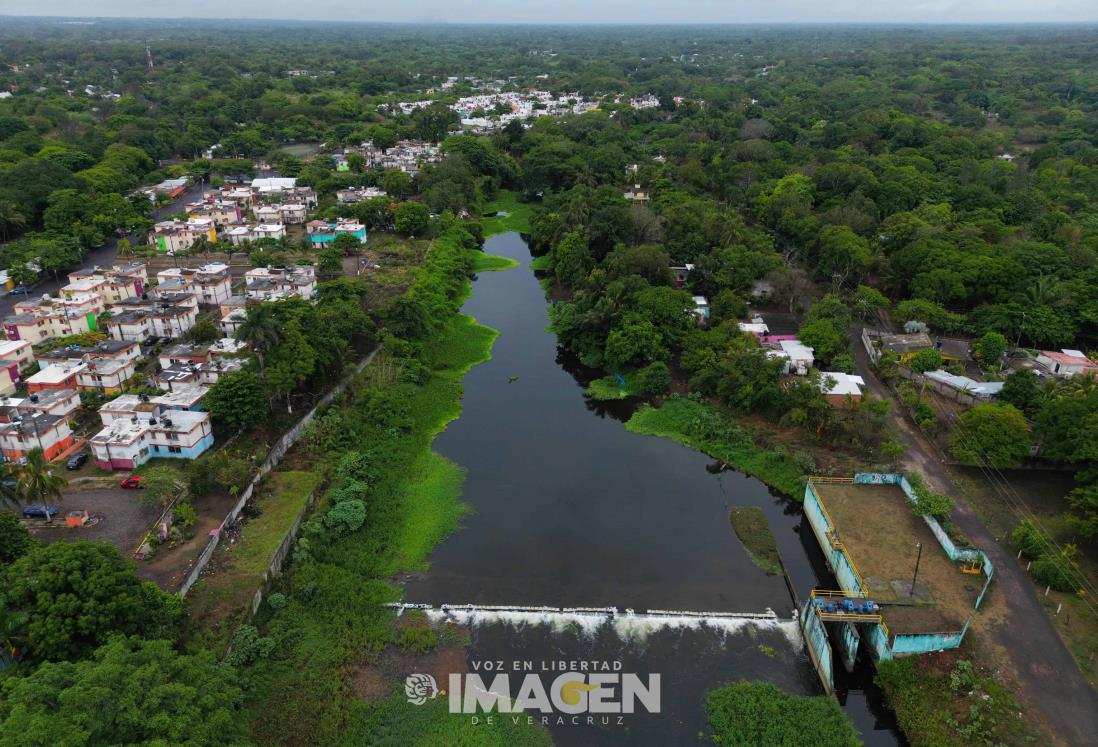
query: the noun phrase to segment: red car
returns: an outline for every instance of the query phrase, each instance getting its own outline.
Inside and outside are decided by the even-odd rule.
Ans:
[[[141,481],[141,477],[137,475],[130,475],[120,481],[119,486],[124,489],[142,489]]]

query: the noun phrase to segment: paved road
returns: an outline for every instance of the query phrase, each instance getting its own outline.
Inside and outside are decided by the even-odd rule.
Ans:
[[[103,246],[91,250],[80,265],[72,268],[55,280],[52,276],[46,275],[34,286],[30,296],[14,296],[7,294],[0,296],[0,320],[13,314],[14,305],[23,299],[38,297],[45,294],[55,295],[60,287],[68,283],[67,273],[80,269],[90,269],[96,266],[110,266],[117,258],[117,238],[110,236]],[[158,221],[182,210],[185,203],[197,200],[209,185],[193,184],[185,193],[153,211],[149,217],[154,221]],[[132,234],[129,238],[135,245],[145,239]]]
[[[933,489],[955,499],[952,522],[978,546],[986,551],[996,571],[990,594],[1000,597],[1006,608],[1005,620],[989,628],[991,640],[1002,648],[1021,679],[1020,699],[1039,710],[1054,735],[1066,745],[1098,744],[1098,694],[1091,688],[1039,601],[1033,584],[1014,554],[1000,545],[974,510],[967,505],[932,443],[898,412],[896,404],[893,419],[905,446],[904,469],[920,471]],[[870,391],[879,396],[890,397],[889,389],[874,375],[860,337],[860,327],[855,327],[850,334],[858,374],[864,378]]]

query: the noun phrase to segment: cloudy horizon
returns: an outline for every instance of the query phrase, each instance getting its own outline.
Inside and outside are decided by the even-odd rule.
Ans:
[[[164,19],[299,20],[404,23],[670,24],[803,23],[838,23],[907,24],[1085,23],[1098,21],[1098,2],[1088,0],[917,0],[908,3],[897,0],[836,0],[824,7],[810,0],[774,0],[765,4],[715,0],[681,0],[673,5],[653,0],[560,0],[551,4],[529,0],[485,1],[468,8],[439,0],[418,0],[381,7],[366,7],[351,0],[316,0],[306,5],[288,0],[236,0],[227,16],[225,3],[218,0],[191,0],[184,15],[178,3],[161,0],[103,0],[94,4],[94,14],[83,0],[45,0],[22,8],[5,0],[0,3],[0,15],[43,17]]]

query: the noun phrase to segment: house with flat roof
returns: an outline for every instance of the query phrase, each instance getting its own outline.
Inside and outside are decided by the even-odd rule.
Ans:
[[[86,391],[96,391],[104,395],[112,395],[121,393],[127,383],[134,375],[136,371],[135,363],[132,359],[98,358],[87,359],[84,369],[78,372],[76,381],[80,389]]]
[[[217,233],[216,226],[213,220],[207,217],[191,218],[184,222],[173,220],[156,223],[149,239],[149,243],[156,247],[159,251],[167,253],[175,253],[187,250],[202,238],[213,244],[217,242]]]
[[[245,294],[248,299],[257,300],[266,300],[277,297],[297,296],[306,300],[311,300],[316,290],[316,280],[315,269],[310,265],[295,265],[290,267],[278,268],[271,267],[255,268],[245,273]]]
[[[35,363],[35,357],[31,343],[25,340],[0,340],[0,360],[11,361],[15,361],[22,368],[26,368]]]
[[[861,401],[865,384],[864,380],[861,376],[839,372],[822,372],[820,376],[819,385],[829,403],[837,407],[845,407],[852,406]]]
[[[40,413],[53,415],[71,420],[81,405],[79,393],[76,389],[57,389],[55,390],[43,390],[30,394],[24,398],[5,396],[0,397],[0,422],[11,422],[29,414]]]
[[[139,401],[127,416],[111,411],[103,429],[89,440],[96,464],[101,470],[132,470],[152,457],[195,459],[211,447],[214,441],[209,414],[205,412],[172,409]]]
[[[626,189],[623,194],[624,199],[637,203],[640,202],[646,202],[650,200],[650,191],[638,184],[636,184]]]
[[[86,369],[87,365],[83,359],[63,361],[46,366],[26,380],[25,384],[28,392],[34,393],[44,390],[78,389],[77,376]]]
[[[173,288],[193,293],[197,298],[198,303],[212,305],[218,304],[232,296],[232,281],[229,265],[219,262],[215,262],[193,268],[168,268],[157,273],[158,289],[164,290],[170,284],[174,283]]]
[[[35,448],[41,449],[47,461],[52,460],[74,445],[75,439],[66,417],[39,412],[32,412],[15,418],[8,422],[0,422],[0,452],[6,462],[25,463],[27,454]]]
[[[814,349],[803,344],[799,339],[783,339],[772,344],[767,350],[767,357],[781,359],[784,363],[784,373],[805,376],[814,364]]]
[[[306,224],[307,239],[312,247],[318,249],[326,248],[330,244],[339,236],[344,234],[352,236],[362,243],[367,242],[367,231],[365,225],[351,220],[340,219],[336,221],[313,220]]]
[[[340,190],[336,191],[336,199],[339,204],[351,204],[379,197],[386,197],[387,193],[379,188],[373,187],[359,187]]]

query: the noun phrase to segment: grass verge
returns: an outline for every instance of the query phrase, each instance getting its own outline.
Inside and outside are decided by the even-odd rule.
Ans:
[[[672,396],[658,408],[645,404],[626,423],[627,430],[647,435],[669,438],[720,460],[737,470],[755,476],[771,487],[798,501],[803,500],[806,477],[801,467],[788,455],[779,451],[757,447],[748,432],[711,404],[687,398]]]
[[[530,220],[533,210],[532,204],[519,202],[517,194],[509,190],[500,190],[494,199],[488,202],[481,212],[485,217],[480,220],[484,237],[488,238],[501,233],[511,232],[530,233]]]
[[[744,546],[753,562],[768,574],[776,575],[782,572],[781,560],[776,543],[763,510],[758,507],[734,507],[729,515],[733,531]]]

